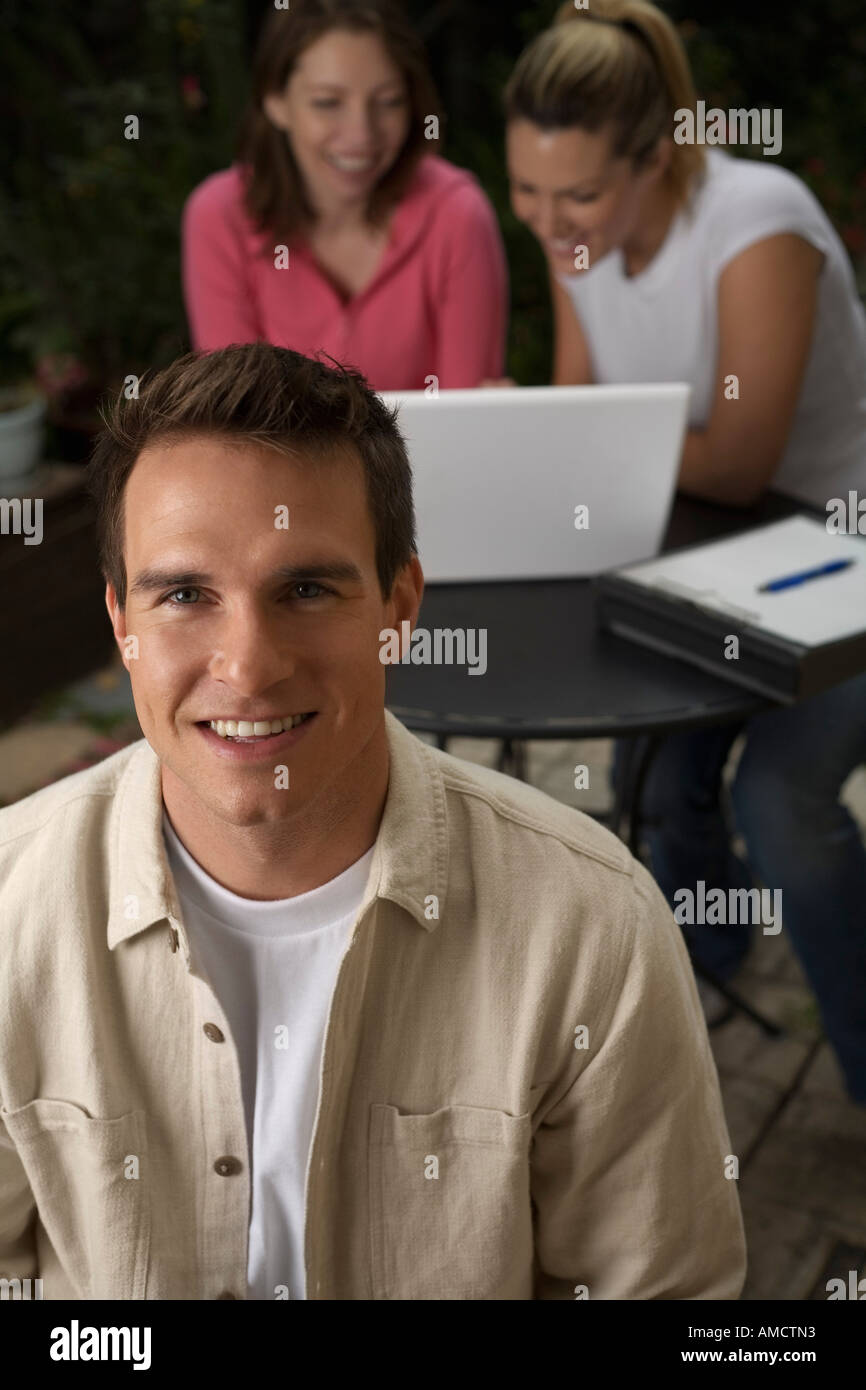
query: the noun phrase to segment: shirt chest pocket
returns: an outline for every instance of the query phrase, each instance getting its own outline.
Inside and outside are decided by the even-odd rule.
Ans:
[[[26,1172],[43,1227],[61,1265],[82,1299],[144,1299],[150,1236],[144,1112],[136,1109],[113,1119],[94,1118],[73,1102],[39,1098],[16,1110],[2,1112],[2,1118]]]
[[[462,1106],[447,1107],[429,1114],[403,1114],[394,1105],[372,1105],[369,1151],[369,1196],[371,1227],[371,1275],[374,1300],[475,1300],[531,1297],[532,1224],[529,1182],[530,1114],[515,1116],[502,1111]]]

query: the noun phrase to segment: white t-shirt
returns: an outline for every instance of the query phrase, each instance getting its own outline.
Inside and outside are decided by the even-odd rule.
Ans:
[[[251,1135],[252,1204],[248,1256],[248,1297],[258,1300],[274,1300],[276,1286],[287,1286],[291,1300],[305,1298],[304,1235],[306,1177],[319,1091],[324,1034],[339,967],[362,900],[373,856],[373,848],[337,878],[305,894],[279,901],[255,901],[237,896],[214,881],[188,853],[164,812],[163,834],[196,969],[208,980],[228,1019],[239,1059],[248,1139]]]
[[[684,381],[692,385],[689,425],[698,429],[706,426],[712,403],[718,356],[718,280],[725,265],[753,243],[781,233],[796,233],[824,253],[810,355],[786,449],[771,484],[775,489],[823,507],[831,496],[846,499],[849,488],[866,492],[866,316],[846,250],[817,200],[801,180],[786,169],[709,149],[705,176],[693,191],[688,208],[679,211],[660,250],[644,270],[630,278],[625,275],[622,251],[612,251],[587,271],[557,277],[571,297],[589,348],[596,383]],[[760,381],[739,381],[740,395],[760,389]]]

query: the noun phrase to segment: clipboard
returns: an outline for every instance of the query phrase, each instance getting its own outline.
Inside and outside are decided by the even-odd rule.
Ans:
[[[594,580],[598,618],[603,627],[623,637],[682,660],[777,701],[791,704],[866,671],[866,538],[828,532],[822,521],[800,515],[708,544],[689,547],[667,555],[605,573]],[[775,592],[761,591],[765,584],[840,560],[848,561],[847,567]]]

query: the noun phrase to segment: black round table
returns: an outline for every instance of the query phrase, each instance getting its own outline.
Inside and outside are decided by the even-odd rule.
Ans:
[[[424,628],[487,629],[487,670],[473,676],[467,666],[397,664],[386,668],[386,704],[393,714],[414,731],[435,734],[441,748],[454,736],[502,739],[501,768],[523,776],[523,750],[515,745],[526,739],[574,739],[649,735],[638,757],[625,758],[611,822],[618,834],[628,814],[633,849],[636,833],[632,811],[658,739],[671,732],[746,718],[771,706],[771,701],[679,660],[641,647],[599,628],[591,580],[571,579],[433,584],[426,588],[417,625]],[[663,552],[735,533],[805,510],[801,503],[770,492],[749,512],[677,496],[662,548]]]

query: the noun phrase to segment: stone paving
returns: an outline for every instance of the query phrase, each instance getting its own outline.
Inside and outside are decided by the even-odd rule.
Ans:
[[[823,1039],[815,1001],[783,932],[777,936],[757,935],[753,949],[733,983],[745,1000],[784,1027],[783,1037],[771,1038],[741,1012],[709,1030],[732,1141],[740,1166],[739,1188],[749,1247],[749,1271],[743,1297],[747,1300],[825,1300],[828,1279],[866,1274],[866,1109],[848,1101],[834,1055]],[[0,805],[7,804],[54,779],[102,758],[140,735],[127,676],[118,658],[111,666],[75,686],[46,698],[28,718],[0,734]],[[527,780],[556,798],[590,813],[603,813],[609,806],[608,781],[611,744],[602,742],[530,742],[527,747]],[[452,739],[448,748],[455,756],[493,766],[499,749],[490,741]],[[848,782],[843,796],[866,833],[866,769],[861,769]],[[581,762],[589,767],[589,788],[575,792],[573,770]],[[718,998],[700,986],[709,1021],[718,1014]]]

